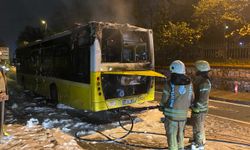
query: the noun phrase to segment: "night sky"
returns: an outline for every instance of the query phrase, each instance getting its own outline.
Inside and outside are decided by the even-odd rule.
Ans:
[[[57,4],[58,6],[57,0],[0,0],[0,19],[1,17],[0,26],[0,38],[6,42],[7,44],[12,50],[16,48],[15,42],[19,33],[23,30],[26,25],[37,26],[39,25],[39,22],[41,18],[46,18],[52,13],[53,9]]]
[[[40,23],[41,19],[47,20],[48,28],[52,27],[52,23],[60,23],[60,19],[70,19],[69,23],[76,22],[85,23],[92,20],[99,21],[109,21],[123,23],[129,23],[134,24],[135,20],[133,16],[133,4],[131,3],[136,0],[0,0],[0,40],[5,41],[10,48],[13,54],[16,48],[16,42],[17,38],[21,31],[23,31],[25,26],[30,25],[28,26],[39,27],[42,25]],[[250,20],[250,4],[247,10],[246,8],[245,14],[247,20]],[[150,5],[157,3],[157,0],[152,0]],[[178,0],[181,1],[187,1],[185,0]],[[58,13],[58,10],[62,12]],[[65,15],[63,17],[60,15]],[[144,6],[146,2],[143,4]]]
[[[13,54],[16,48],[16,41],[19,34],[24,28],[24,27],[28,25],[36,27],[39,27],[41,19],[46,19],[49,27],[51,19],[54,14],[55,14],[55,10],[59,8],[71,7],[71,2],[74,0],[0,0],[0,39],[6,42],[6,43],[10,48]],[[121,19],[125,22],[129,22],[131,17],[123,13],[124,11],[128,12],[131,6],[119,0],[81,0],[80,2],[83,7],[81,8],[87,8],[92,11],[87,15],[91,15],[90,20],[107,21],[109,21],[109,16],[113,15],[117,19],[112,18],[112,21],[117,21],[122,22]],[[113,10],[106,11],[110,9]],[[109,13],[112,12],[112,14]]]

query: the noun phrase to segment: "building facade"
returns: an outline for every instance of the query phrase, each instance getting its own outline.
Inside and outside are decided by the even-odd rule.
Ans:
[[[2,64],[6,64],[9,60],[9,48],[7,47],[0,47],[0,63]]]

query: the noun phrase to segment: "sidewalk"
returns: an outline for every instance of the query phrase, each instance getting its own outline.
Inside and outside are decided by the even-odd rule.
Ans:
[[[244,104],[250,105],[250,93],[248,92],[241,92],[235,93],[231,91],[227,91],[223,90],[212,89],[211,93],[210,94],[210,99],[219,100],[230,102]]]

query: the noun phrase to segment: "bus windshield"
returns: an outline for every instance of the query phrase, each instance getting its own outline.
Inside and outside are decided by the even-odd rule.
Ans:
[[[117,29],[103,29],[102,40],[102,62],[105,63],[136,63],[140,62],[142,63],[151,61],[149,59],[149,52],[148,39],[147,32],[135,31],[121,31]]]

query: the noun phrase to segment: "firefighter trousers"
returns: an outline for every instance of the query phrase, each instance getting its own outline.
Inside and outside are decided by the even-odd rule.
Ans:
[[[184,150],[184,130],[186,121],[174,121],[167,118],[165,118],[165,122],[164,123],[166,131],[167,140],[168,144],[168,149],[171,150]]]
[[[196,144],[201,145],[205,144],[205,130],[204,123],[205,125],[205,120],[207,113],[192,113],[192,117],[193,133],[193,139],[195,143]]]

